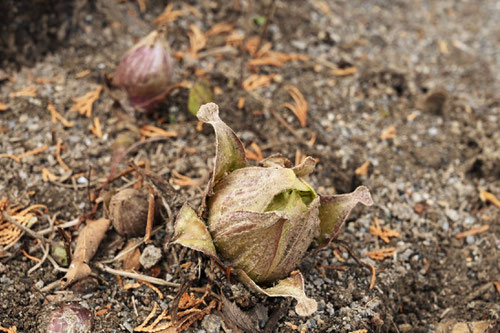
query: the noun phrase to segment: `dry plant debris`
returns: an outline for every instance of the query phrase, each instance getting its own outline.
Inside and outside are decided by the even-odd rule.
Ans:
[[[193,58],[197,58],[198,56],[198,52],[204,48],[205,48],[206,44],[206,38],[202,31],[195,25],[191,23],[190,28],[191,32],[188,33],[189,40],[190,44],[190,51],[189,49],[190,54]]]
[[[374,219],[375,225],[370,225],[370,231],[368,232],[374,236],[381,238],[385,243],[389,243],[390,241],[390,237],[398,237],[400,236],[399,232],[390,229],[385,227],[382,229],[380,226],[378,217]]]
[[[44,146],[30,150],[16,156],[8,153],[0,154],[0,158],[5,157],[11,158],[12,159],[18,163],[20,163],[24,157],[28,156],[29,155],[35,155],[43,152],[48,149],[48,145],[44,145]]]
[[[173,131],[167,131],[158,127],[157,127],[150,125],[145,125],[140,128],[139,133],[141,136],[143,141],[145,138],[154,137],[175,137],[177,136],[177,132]]]
[[[66,274],[63,279],[63,286],[67,286],[71,283],[86,277],[92,272],[88,264],[89,260],[93,257],[97,250],[101,241],[105,235],[110,223],[109,219],[102,218],[94,221],[87,220],[87,224],[82,230],[78,238],[73,256],[72,261]]]
[[[173,10],[173,4],[169,3],[164,10],[153,22],[154,25],[165,24],[165,23],[174,22],[179,17],[184,15],[184,12],[181,10]]]
[[[242,110],[245,104],[245,99],[244,97],[240,97],[238,100],[237,104],[237,108],[241,110],[241,108]]]
[[[7,105],[5,103],[1,102],[0,103],[0,111],[6,111],[7,109]]]
[[[486,231],[489,230],[489,225],[484,225],[479,227],[477,227],[457,234],[454,236],[458,239],[466,238],[468,236],[472,236]]]
[[[57,124],[58,121],[60,121],[63,126],[66,127],[73,127],[75,123],[67,121],[60,113],[58,113],[53,104],[49,103],[47,107],[47,108],[50,112],[51,116],[51,119],[52,123]]]
[[[392,247],[390,248],[386,248],[373,251],[365,253],[366,256],[374,260],[382,261],[383,260],[394,255],[395,249],[396,248]]]
[[[207,315],[220,306],[215,300],[211,300],[208,304],[205,300],[210,291],[207,287],[207,291],[201,298],[197,298],[192,294],[184,293],[179,300],[178,309],[183,311],[177,311],[177,320],[174,320],[171,315],[168,315],[168,309],[164,310],[160,315],[155,318],[151,324],[147,324],[153,319],[157,311],[158,305],[155,301],[153,309],[143,322],[143,323],[134,329],[134,331],[141,332],[182,332],[189,328],[194,322],[201,320]],[[203,305],[206,305],[202,308],[199,308]]]
[[[395,126],[393,125],[391,125],[385,129],[382,133],[380,137],[382,140],[391,139],[395,138],[397,134],[397,131]]]
[[[358,175],[363,176],[368,174],[370,163],[371,162],[367,160],[359,167],[355,170],[355,174]]]
[[[366,333],[369,331],[366,329],[361,329],[359,330],[351,331],[348,333]]]
[[[12,326],[8,328],[3,328],[5,327],[0,326],[0,330],[1,332],[12,333],[17,333],[17,328],[16,326]]]
[[[62,144],[62,140],[59,138],[57,142],[56,149],[56,159],[61,166],[66,170],[68,171],[71,170],[69,166],[62,160],[61,154],[61,150],[65,149],[65,148]]]
[[[45,182],[52,182],[57,181],[58,177],[51,173],[47,168],[43,168],[42,171],[42,180]]]
[[[95,135],[99,138],[101,139],[103,136],[99,118],[98,117],[94,117],[92,125],[89,125],[89,128],[92,132]]]
[[[254,142],[253,141],[250,145],[251,149],[246,149],[245,152],[246,158],[249,159],[257,161],[260,161],[264,159],[262,152],[259,146]]]
[[[225,33],[230,33],[234,30],[234,25],[226,22],[215,23],[205,34],[208,38],[210,36],[219,35]]]
[[[481,201],[485,202],[489,202],[498,208],[500,208],[500,200],[493,194],[484,190],[483,189],[480,193],[480,197]]]
[[[2,197],[0,200],[0,244],[5,249],[9,247],[19,240],[23,234],[23,230],[14,225],[3,216],[3,212],[7,213],[10,216],[18,223],[28,228],[37,221],[36,214],[41,214],[40,208],[47,211],[47,207],[39,204],[30,206],[24,209],[18,205],[11,205],[7,197]]]
[[[70,109],[70,111],[74,111],[80,113],[78,114],[84,115],[88,118],[90,118],[92,114],[93,103],[98,99],[103,88],[102,85],[98,85],[94,91],[89,92],[83,96],[73,99],[74,105]]]
[[[242,86],[246,91],[251,91],[262,87],[266,87],[270,85],[271,82],[276,75],[277,74],[261,75],[253,74],[243,81]]]
[[[341,68],[333,69],[331,71],[333,75],[338,76],[347,76],[355,74],[358,70],[356,67],[349,67],[345,68]]]
[[[288,92],[294,101],[295,104],[285,103],[281,105],[285,107],[292,111],[298,119],[300,123],[301,127],[305,127],[307,123],[307,118],[308,106],[307,102],[302,94],[298,89],[298,88],[292,85],[286,85],[285,88]]]
[[[36,86],[33,85],[33,86],[26,87],[19,91],[15,92],[9,93],[9,97],[11,98],[18,97],[36,97],[37,95],[37,91]]]
[[[172,170],[173,177],[171,179],[172,182],[177,185],[186,187],[191,186],[195,186],[199,185],[197,181],[187,176],[181,174],[174,169],[175,170]]]
[[[76,74],[75,73],[75,78],[79,79],[84,77],[88,75],[89,73],[90,75],[90,70],[88,69],[81,71]]]

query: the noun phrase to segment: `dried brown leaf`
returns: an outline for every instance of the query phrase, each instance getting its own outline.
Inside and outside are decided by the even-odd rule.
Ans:
[[[79,235],[71,263],[67,272],[63,280],[63,286],[67,286],[71,283],[84,278],[88,276],[91,271],[88,265],[89,261],[95,254],[101,242],[105,235],[110,223],[109,219],[102,218],[94,221],[88,221],[86,226],[82,230]]]

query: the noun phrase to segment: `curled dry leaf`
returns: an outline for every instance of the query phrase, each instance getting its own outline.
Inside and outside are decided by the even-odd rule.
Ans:
[[[102,218],[94,221],[87,221],[87,225],[82,230],[79,235],[71,263],[67,272],[63,279],[63,288],[74,282],[80,280],[88,276],[92,272],[88,264],[90,260],[95,254],[102,240],[103,239],[110,224],[110,219]]]

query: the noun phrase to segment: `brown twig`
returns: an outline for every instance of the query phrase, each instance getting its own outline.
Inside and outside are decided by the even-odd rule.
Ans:
[[[370,290],[374,288],[375,283],[376,279],[376,272],[374,266],[369,263],[360,260],[357,256],[348,245],[344,241],[340,240],[335,240],[335,243],[345,249],[349,254],[358,264],[363,266],[369,269],[371,273],[371,280],[369,288]]]

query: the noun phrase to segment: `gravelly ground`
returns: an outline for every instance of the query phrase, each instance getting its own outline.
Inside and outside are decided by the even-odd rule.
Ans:
[[[378,269],[376,288],[368,291],[369,273],[349,259],[347,271],[320,270],[316,265],[346,265],[336,259],[331,248],[306,258],[299,268],[305,273],[307,294],[319,301],[319,312],[308,319],[298,317],[284,299],[270,299],[246,292],[237,282],[230,286],[219,271],[215,277],[227,296],[247,310],[261,302],[272,314],[280,304],[289,307],[276,328],[277,332],[298,331],[343,332],[366,329],[370,332],[424,332],[437,330],[445,321],[498,321],[500,294],[491,283],[499,278],[499,208],[479,200],[481,189],[500,197],[500,101],[498,75],[500,68],[498,19],[500,6],[496,1],[279,1],[266,38],[277,52],[308,54],[310,60],[291,62],[282,67],[264,67],[262,73],[279,73],[271,85],[250,94],[239,88],[239,82],[251,74],[244,64],[249,58],[247,53],[178,61],[177,80],[195,81],[194,68],[206,70],[212,86],[221,88],[222,94],[215,95],[223,119],[234,129],[246,145],[256,141],[266,156],[279,151],[293,160],[297,150],[321,159],[309,182],[322,193],[349,192],[362,183],[370,188],[376,205],[356,210],[339,237]],[[209,127],[198,133],[195,118],[186,111],[187,89],[176,90],[157,115],[139,115],[132,122],[105,90],[94,106],[94,116],[99,116],[105,136],[100,140],[87,129],[93,120],[69,111],[73,100],[103,83],[103,74],[112,73],[123,52],[151,29],[150,22],[161,13],[165,5],[152,0],[145,14],[139,14],[137,3],[102,0],[84,6],[74,17],[76,31],[67,42],[57,42],[53,53],[37,60],[33,67],[16,68],[10,61],[5,67],[6,72],[17,79],[0,81],[0,99],[9,109],[0,112],[0,153],[18,154],[46,144],[50,147],[41,154],[25,157],[20,164],[8,158],[0,158],[0,194],[25,204],[44,203],[62,222],[73,219],[92,209],[87,197],[87,186],[73,186],[71,176],[54,160],[57,138],[68,147],[61,156],[75,174],[92,172],[91,185],[109,175],[113,139],[125,130],[146,124],[156,125],[158,117],[168,116],[171,122],[160,126],[179,132],[178,138],[144,145],[130,155],[137,161],[148,158],[153,169],[168,180],[173,170],[196,179],[205,179],[212,165],[214,137]],[[36,289],[61,277],[48,262],[30,276],[25,273],[34,264],[21,254],[21,248],[38,257],[33,240],[25,236],[0,259],[0,308],[0,323],[2,327],[17,326],[19,332],[36,332],[38,311],[46,296]],[[172,298],[160,301],[154,292],[146,288],[122,290],[112,276],[95,270],[99,277],[86,291],[82,302],[95,310],[113,304],[105,315],[97,317],[96,331],[119,332],[137,326],[151,310],[154,300],[169,308]],[[250,35],[259,35],[260,28],[247,22],[254,15],[265,15],[266,3],[241,1],[223,3],[202,0],[189,2],[201,15],[188,14],[169,24],[168,39],[174,51],[186,51],[189,45],[187,31],[193,22],[203,31],[224,20]],[[308,125],[303,129],[291,113],[279,105],[289,100],[284,85],[295,84],[309,103]],[[154,244],[165,251],[161,275],[179,281],[173,254],[181,249],[163,246],[166,234],[163,230],[154,236]],[[368,233],[375,220],[401,234],[388,244]],[[12,98],[8,94],[30,85],[39,77],[56,79],[48,83],[36,83],[37,96]],[[51,103],[76,126],[68,128],[52,124],[46,104]],[[375,263],[363,253],[390,246],[396,249],[393,257]],[[297,136],[284,129],[261,101],[270,98],[273,108],[296,130]],[[106,243],[115,245],[102,248],[97,258],[113,257],[120,243],[111,231]],[[185,199],[197,206],[201,196],[201,188],[179,188]],[[456,233],[489,224],[488,231],[457,240]],[[348,76],[332,75],[331,67],[356,67],[358,72]],[[43,167],[65,180],[46,184],[41,177]],[[205,269],[208,259],[188,251],[183,258],[199,264]],[[392,139],[381,139],[382,132],[393,124],[397,133]],[[366,161],[371,162],[367,175],[357,175],[353,171]],[[90,68],[91,74],[81,79],[74,78],[76,73]],[[216,38],[209,40],[207,50],[224,43]],[[243,111],[235,108],[239,97],[247,99]],[[47,219],[42,217],[34,230],[47,227]],[[313,134],[318,135],[314,146],[305,144]],[[192,330],[208,329],[209,319]],[[175,289],[160,288],[165,294],[175,295]],[[116,189],[131,178],[111,184]],[[175,9],[186,5],[173,1]],[[217,325],[217,317],[208,317]]]

